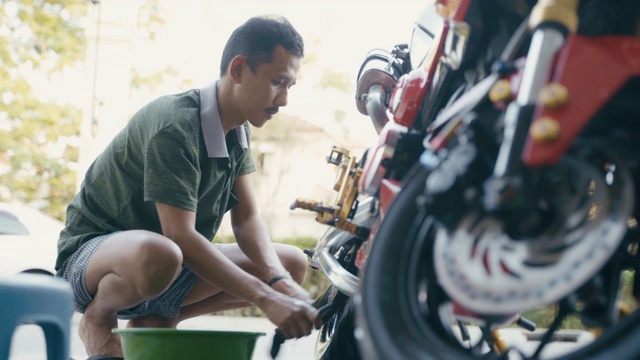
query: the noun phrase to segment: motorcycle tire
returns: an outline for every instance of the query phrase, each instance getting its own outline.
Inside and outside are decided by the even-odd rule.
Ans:
[[[446,346],[429,343],[429,338],[438,338],[434,336],[423,337],[419,319],[414,319],[401,313],[406,309],[407,293],[407,285],[402,283],[406,274],[406,261],[410,254],[406,247],[413,224],[419,211],[416,200],[423,192],[428,170],[421,166],[415,166],[405,177],[409,180],[395,199],[379,229],[371,246],[371,251],[367,259],[362,278],[362,291],[357,301],[357,326],[362,329],[361,350],[366,359],[436,359],[432,354],[447,354]],[[455,353],[447,358],[457,358]]]
[[[331,318],[324,322],[318,333],[318,337],[315,350],[315,358],[319,360],[360,360],[359,350],[354,335],[354,330],[355,326],[354,319],[354,310],[350,299],[339,309],[337,309]],[[316,304],[321,307],[332,302],[338,290],[331,284],[320,298],[321,303]]]
[[[366,359],[450,359],[509,358],[507,354],[491,356],[473,354],[452,337],[450,329],[444,329],[438,309],[442,298],[447,298],[446,293],[437,283],[432,261],[435,220],[417,205],[417,199],[420,199],[429,170],[418,163],[405,178],[404,185],[388,212],[377,233],[363,271],[361,293],[355,300],[357,306],[356,317],[357,331],[361,352]],[[604,333],[592,342],[572,352],[561,355],[559,359],[571,360],[586,359],[640,359],[640,347],[636,346],[640,338],[640,310],[636,310],[616,324],[606,329]]]

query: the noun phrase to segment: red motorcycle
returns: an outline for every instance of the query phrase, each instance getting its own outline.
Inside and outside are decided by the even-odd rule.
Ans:
[[[412,38],[427,37],[433,40],[422,60],[415,57],[417,47],[410,46],[411,61],[420,63],[397,81],[387,106],[394,119],[383,126],[380,145],[366,155],[358,188],[376,198],[377,212],[368,238],[358,250],[360,289],[354,294],[360,349],[366,359],[539,359],[567,319],[574,319],[593,334],[593,340],[560,356],[564,359],[640,359],[640,313],[635,306],[640,297],[637,218],[640,213],[636,184],[640,176],[640,101],[640,76],[639,2],[623,0],[554,0],[528,1],[498,0],[437,0],[426,18],[430,28],[419,22]],[[524,318],[528,310],[543,307],[556,310],[533,351],[522,350],[504,341],[500,330],[514,323],[530,330],[537,326]]]
[[[309,210],[317,213],[316,221],[329,226],[326,234],[319,240],[314,250],[306,250],[310,258],[310,268],[324,272],[331,284],[315,302],[324,323],[319,333],[315,354],[316,359],[347,360],[358,360],[361,356],[357,341],[354,336],[355,322],[353,299],[360,291],[359,265],[363,259],[357,257],[363,254],[362,247],[366,247],[383,217],[381,204],[389,200],[393,195],[386,190],[395,182],[399,181],[418,159],[423,150],[421,131],[410,130],[409,115],[401,122],[397,122],[389,111],[391,96],[397,86],[398,81],[421,66],[433,42],[433,35],[441,24],[428,21],[429,16],[433,17],[436,9],[432,6],[417,20],[410,45],[398,44],[390,51],[374,49],[365,58],[358,74],[356,104],[359,111],[370,118],[379,136],[378,144],[366,150],[360,159],[347,149],[333,147],[326,161],[338,167],[336,181],[333,188],[337,193],[335,201],[331,204],[305,199],[297,199],[290,207]],[[408,93],[413,92],[422,75],[408,79]],[[404,109],[408,115],[412,110],[415,116],[415,109]]]

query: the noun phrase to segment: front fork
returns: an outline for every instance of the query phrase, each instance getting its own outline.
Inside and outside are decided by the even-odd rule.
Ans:
[[[485,182],[485,208],[489,211],[506,211],[511,212],[515,209],[521,209],[528,214],[535,213],[530,207],[535,203],[526,198],[531,194],[528,179],[524,178],[526,172],[521,158],[540,92],[546,84],[553,67],[555,57],[566,41],[567,34],[576,31],[578,20],[577,11],[579,0],[540,0],[532,11],[528,27],[534,29],[516,101],[510,103],[505,113],[503,138],[492,176]]]

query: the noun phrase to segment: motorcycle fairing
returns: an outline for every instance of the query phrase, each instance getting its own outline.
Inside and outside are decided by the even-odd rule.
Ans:
[[[394,116],[393,117],[395,123],[408,127],[412,126],[421,106],[422,102],[433,78],[436,67],[437,59],[439,59],[444,45],[444,38],[441,34],[436,37],[437,46],[430,53],[424,63],[424,68],[416,69],[401,77],[393,91],[390,100],[390,109]],[[431,54],[436,54],[432,59]],[[445,29],[449,26],[445,25]]]
[[[392,179],[383,179],[380,186],[379,198],[380,200],[380,211],[382,219],[388,211],[389,207],[401,189],[402,185],[400,181]]]
[[[407,132],[409,128],[393,123],[395,122],[388,122],[381,131],[378,139],[378,143],[375,148],[370,149],[370,153],[366,159],[359,185],[359,191],[368,195],[375,196],[378,192],[381,182],[388,170],[383,162],[391,160],[394,154],[396,145],[401,135]]]
[[[569,99],[565,105],[556,109],[549,109],[537,104],[533,125],[542,118],[550,118],[556,121],[560,127],[559,137],[553,142],[536,141],[528,134],[522,157],[523,162],[530,167],[550,166],[556,164],[590,120],[616,93],[630,78],[640,75],[640,39],[632,37],[606,37],[590,38],[578,35],[572,35],[567,40],[566,46],[560,52],[550,81],[562,84],[568,89]],[[583,74],[591,74],[587,79]]]
[[[427,92],[432,87],[432,83],[443,57],[446,43],[451,26],[446,16],[444,16],[441,8],[439,8],[441,0],[436,3],[436,10],[445,20],[435,34],[433,47],[429,52],[423,62],[422,66],[401,77],[391,95],[389,108],[393,114],[393,118],[396,123],[408,127],[412,127]],[[463,18],[469,4],[465,6],[461,6],[455,11]],[[464,1],[465,4],[470,1]]]

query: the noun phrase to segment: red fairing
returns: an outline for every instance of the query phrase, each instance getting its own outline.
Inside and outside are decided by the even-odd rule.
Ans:
[[[547,143],[534,141],[529,135],[523,154],[523,162],[532,168],[556,164],[579,133],[591,119],[631,77],[640,75],[640,40],[633,37],[607,37],[589,38],[573,34],[559,55],[551,80],[565,86],[568,90],[569,98],[566,105],[554,110],[538,106],[533,119],[547,116],[559,122],[560,126],[560,135],[558,139]]]
[[[379,196],[380,204],[380,216],[371,229],[369,240],[364,242],[357,252],[355,263],[356,267],[362,271],[364,270],[364,266],[374,239],[381,222],[388,211],[391,204],[401,189],[402,183],[396,180],[383,179],[380,186]]]
[[[381,131],[378,138],[378,143],[376,147],[369,150],[370,154],[367,156],[362,175],[360,179],[359,188],[360,192],[370,195],[375,196],[379,190],[381,182],[383,179],[387,170],[383,163],[384,161],[392,158],[395,150],[396,145],[402,133],[406,133],[408,129],[393,122],[388,122]]]
[[[388,211],[389,207],[401,189],[402,183],[399,181],[391,179],[383,179],[380,188],[379,198],[380,200],[380,207],[381,217],[384,217]]]
[[[395,87],[390,99],[390,110],[393,114],[393,119],[395,123],[408,127],[412,127],[417,114],[433,79],[443,52],[446,36],[449,26],[445,21],[441,30],[436,36],[434,40],[434,46],[430,54],[428,55],[422,68],[416,69],[401,77]]]
[[[391,102],[393,105],[395,102],[395,98],[399,97],[397,106],[393,106],[394,121],[406,127],[411,127],[419,110],[428,87],[428,82],[429,74],[422,69],[416,69],[405,75],[400,79],[392,95]]]

